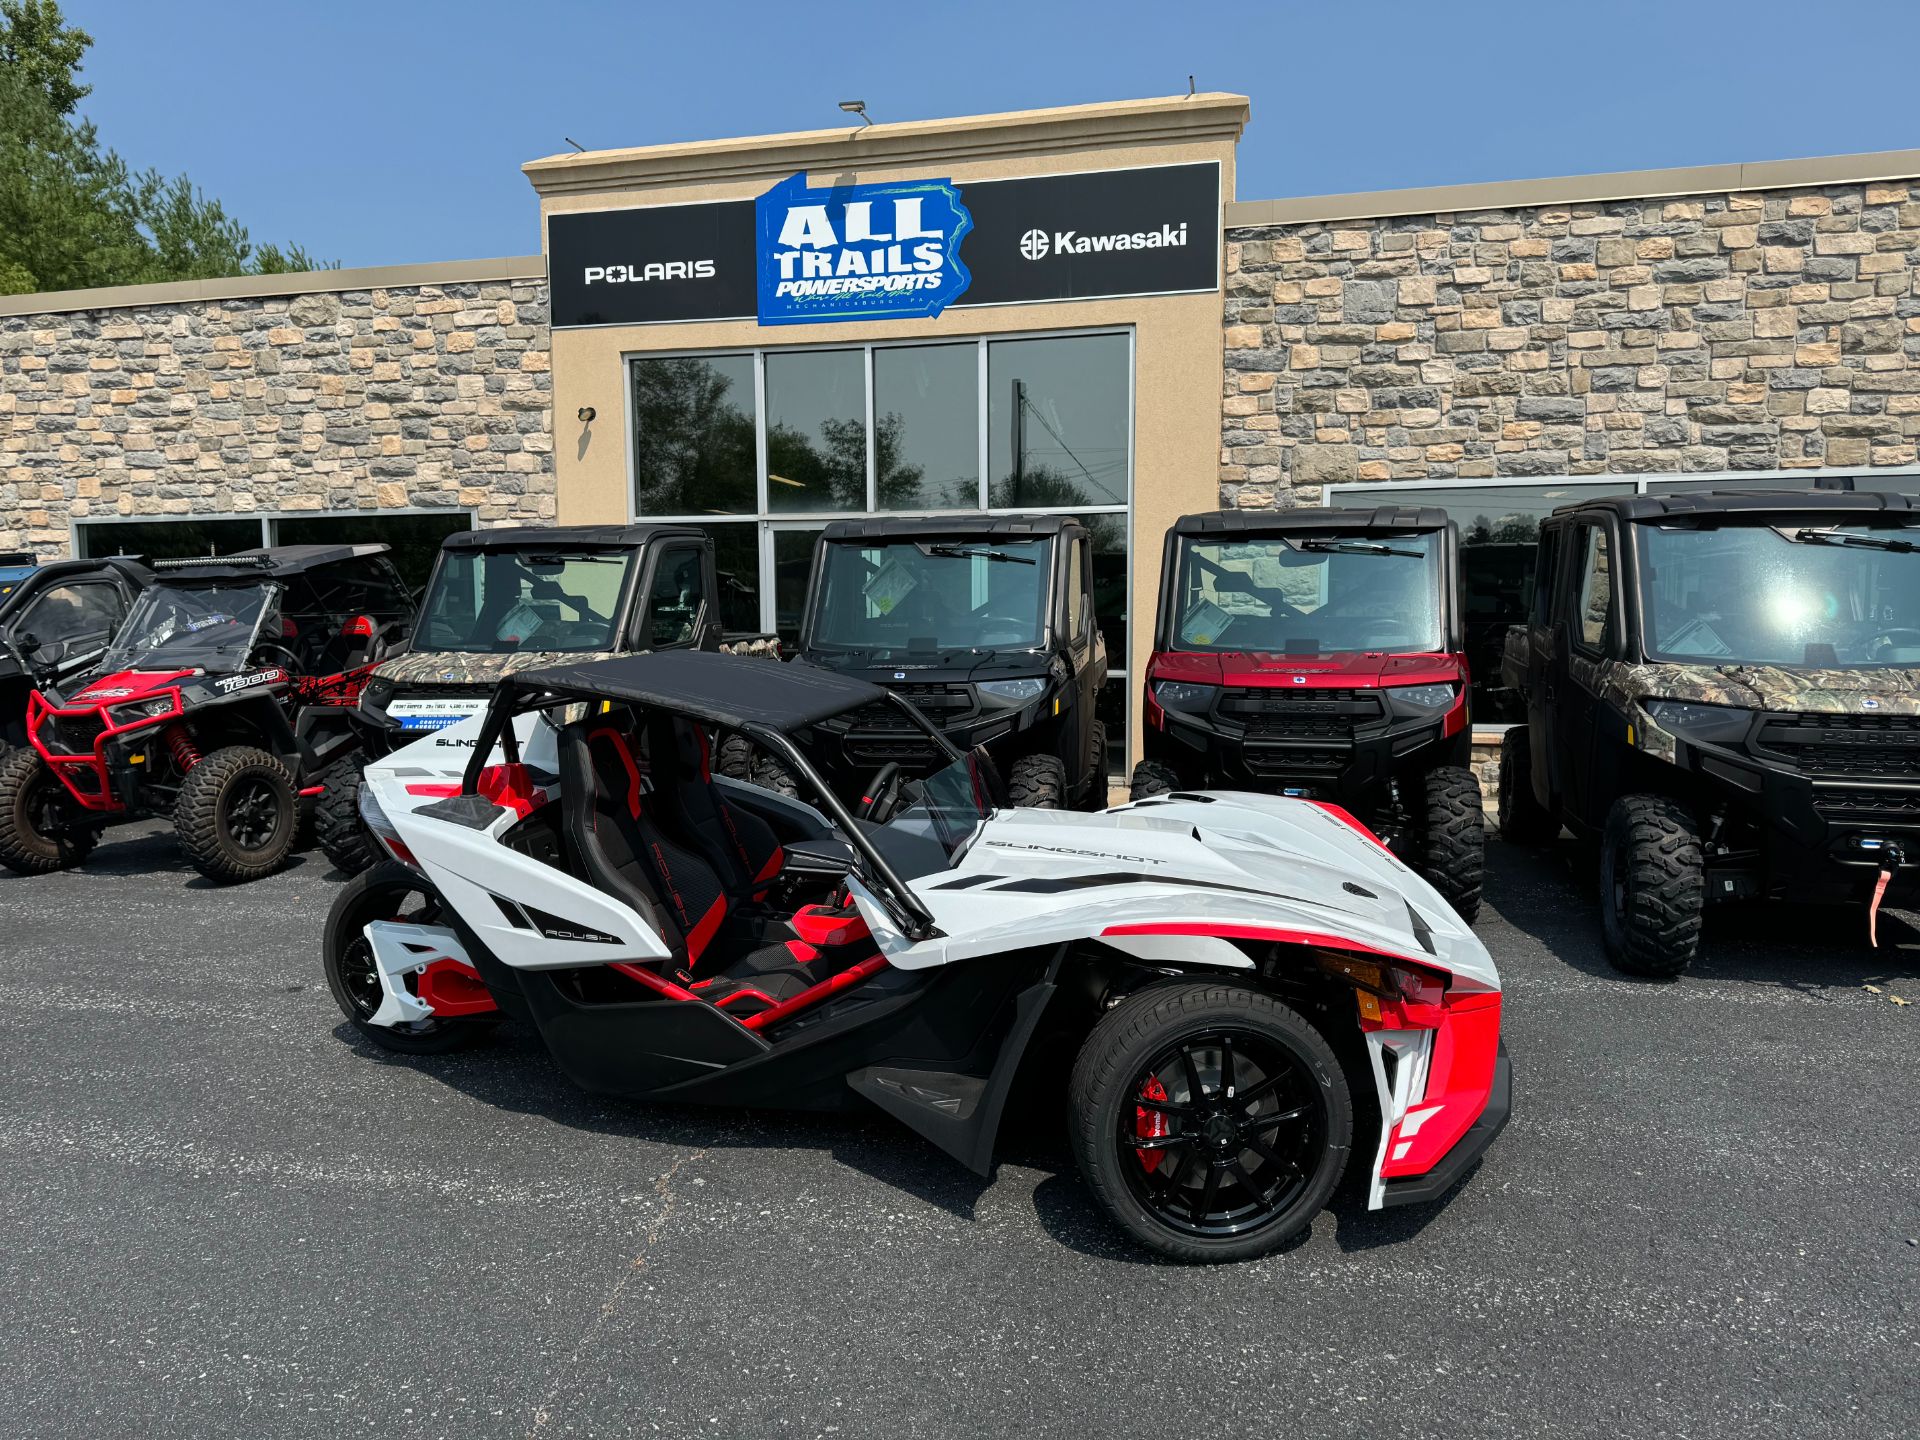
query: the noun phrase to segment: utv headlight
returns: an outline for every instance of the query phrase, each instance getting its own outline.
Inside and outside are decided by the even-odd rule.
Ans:
[[[1435,712],[1449,710],[1455,702],[1459,691],[1451,683],[1431,683],[1426,684],[1386,687],[1390,702],[1404,710],[1416,712]]]
[[[1681,738],[1711,744],[1734,744],[1744,739],[1751,723],[1751,712],[1742,708],[1706,703],[1655,699],[1643,702],[1642,707],[1656,724]]]
[[[1046,688],[1046,681],[1041,678],[1023,678],[1021,679],[985,681],[978,682],[978,689],[985,695],[1011,703],[1024,703],[1039,697]]]
[[[174,710],[172,697],[160,697],[111,707],[111,713],[116,724],[123,726],[167,715]]]
[[[1152,691],[1155,699],[1165,709],[1191,713],[1204,711],[1209,708],[1218,687],[1208,684],[1166,680],[1153,681]]]

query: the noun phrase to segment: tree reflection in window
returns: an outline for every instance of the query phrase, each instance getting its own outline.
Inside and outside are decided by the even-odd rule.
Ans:
[[[750,355],[640,359],[632,363],[635,500],[638,515],[753,514],[756,510],[753,360]]]

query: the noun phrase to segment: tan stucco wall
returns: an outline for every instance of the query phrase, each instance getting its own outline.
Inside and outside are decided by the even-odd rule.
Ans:
[[[1138,677],[1150,652],[1163,533],[1177,515],[1218,506],[1219,394],[1224,381],[1220,293],[955,309],[933,320],[763,327],[749,320],[558,330],[553,333],[555,457],[560,523],[623,521],[630,513],[629,437],[625,432],[624,357],[648,353],[968,337],[1102,327],[1130,327],[1135,350],[1134,491],[1129,669]],[[536,163],[527,169],[538,189],[582,184],[579,172],[601,175],[608,188],[543,194],[542,220],[557,212],[751,198],[803,167],[816,184],[832,178],[862,183],[938,175],[960,182],[1207,161],[1221,163],[1223,203],[1234,199],[1234,144],[1247,109],[1241,96],[1197,96],[1189,102],[1148,102],[1041,113],[1009,132],[989,129],[1005,116],[919,127],[887,127],[768,139],[760,169],[753,166],[751,141],[722,149],[700,147],[698,163],[725,178],[689,174],[689,146]],[[583,406],[597,412],[591,425],[575,418]],[[1138,684],[1129,703],[1138,710]]]

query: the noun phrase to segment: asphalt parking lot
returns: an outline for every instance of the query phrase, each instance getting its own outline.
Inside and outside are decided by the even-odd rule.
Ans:
[[[0,884],[0,1431],[12,1436],[1103,1435],[1912,1436],[1920,1397],[1920,931],[1894,922],[1895,950],[1865,950],[1861,915],[1760,909],[1713,926],[1708,957],[1678,985],[1633,983],[1605,967],[1569,851],[1534,857],[1496,844],[1485,937],[1506,974],[1517,1115],[1479,1170],[1444,1203],[1377,1217],[1349,1208],[1323,1214],[1303,1243],[1257,1264],[1200,1270],[1156,1264],[1123,1243],[1094,1210],[1046,1116],[1030,1117],[992,1184],[976,1181],[889,1121],[650,1109],[583,1096],[521,1035],[454,1059],[404,1060],[371,1050],[342,1025],[319,972],[317,926],[339,882],[316,852],[288,873],[241,889],[208,888],[152,827],[115,836],[80,873]]]

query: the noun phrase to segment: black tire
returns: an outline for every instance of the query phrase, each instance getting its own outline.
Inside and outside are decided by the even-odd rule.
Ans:
[[[275,756],[251,746],[231,746],[212,752],[190,770],[180,786],[174,808],[174,822],[178,839],[190,863],[205,877],[225,884],[259,879],[281,868],[293,851],[298,827],[298,803],[291,771]]]
[[[713,768],[716,775],[744,782],[752,782],[755,759],[754,748],[745,737],[738,735],[728,735],[718,747]]]
[[[1499,761],[1497,811],[1499,834],[1508,843],[1528,845],[1547,844],[1557,839],[1561,828],[1557,818],[1540,805],[1533,792],[1531,776],[1531,743],[1527,727],[1515,725],[1502,734]]]
[[[359,815],[358,798],[365,757],[357,750],[324,767],[314,781],[323,788],[313,805],[313,826],[316,842],[335,867],[348,876],[362,874],[385,855]]]
[[[1090,759],[1082,808],[1090,813],[1099,813],[1108,807],[1107,730],[1104,721],[1094,720],[1090,727]]]
[[[414,923],[431,924],[438,917],[441,901],[429,882],[419,872],[387,859],[348,882],[336,897],[323,928],[323,965],[330,990],[345,1018],[370,1042],[384,1049],[405,1054],[440,1054],[471,1044],[494,1029],[497,1016],[429,1020],[407,1029],[369,1023],[382,998],[378,978],[363,930],[368,921],[404,918]]]
[[[1465,923],[1472,924],[1481,907],[1484,872],[1484,820],[1479,783],[1471,771],[1463,767],[1441,766],[1421,777],[1421,812],[1415,855],[1409,858],[1414,868],[1448,903]]]
[[[798,787],[794,776],[780,760],[770,755],[757,754],[753,761],[750,779],[752,784],[786,797],[798,797]]]
[[[1150,760],[1142,760],[1135,765],[1131,778],[1130,795],[1132,800],[1137,801],[1167,794],[1179,788],[1179,778],[1172,768],[1162,763]]]
[[[1600,847],[1599,880],[1603,941],[1610,962],[1627,973],[1668,979],[1682,973],[1698,953],[1706,894],[1704,851],[1693,814],[1676,802],[1660,796],[1628,795],[1616,800],[1607,814]]]
[[[84,819],[84,812],[33,749],[16,749],[0,754],[0,865],[25,876],[65,870],[81,863],[98,843],[97,829],[67,829],[63,826]]]
[[[1079,1051],[1069,1085],[1071,1139],[1081,1171],[1104,1209],[1131,1238],[1164,1255],[1189,1263],[1249,1260],[1282,1245],[1307,1228],[1343,1178],[1353,1141],[1353,1103],[1341,1065],[1325,1038],[1300,1014],[1261,990],[1197,981],[1177,981],[1148,987],[1104,1014]]]
[[[1067,809],[1068,785],[1066,767],[1057,756],[1048,754],[1022,756],[1013,762],[1008,779],[1008,791],[1010,804],[1018,808]]]

